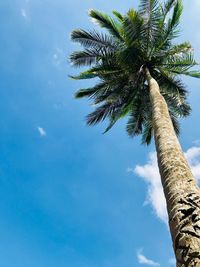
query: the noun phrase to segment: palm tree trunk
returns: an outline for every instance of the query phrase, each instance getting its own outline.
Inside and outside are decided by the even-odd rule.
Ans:
[[[151,76],[149,70],[145,67],[145,72],[150,90],[150,96],[152,107],[153,125],[155,142],[156,146],[159,169],[167,205],[169,220],[169,224],[175,253],[177,262],[177,267],[200,267],[200,190],[184,156],[180,145],[175,133],[166,102],[160,92],[158,84]]]

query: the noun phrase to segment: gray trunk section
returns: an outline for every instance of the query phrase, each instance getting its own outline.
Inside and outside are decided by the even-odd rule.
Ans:
[[[150,97],[152,106],[153,122],[154,135],[157,153],[158,163],[164,192],[166,199],[169,218],[169,224],[175,253],[177,262],[177,267],[200,267],[200,192],[195,179],[185,158],[178,140],[173,127],[166,102],[160,92],[158,84],[155,79],[152,78],[147,68],[146,67],[145,72],[150,90]]]

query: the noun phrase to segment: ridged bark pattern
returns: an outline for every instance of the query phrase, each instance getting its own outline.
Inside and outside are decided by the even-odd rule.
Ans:
[[[166,102],[160,92],[158,84],[155,79],[152,78],[147,68],[146,70],[146,75],[150,90],[150,95],[152,107],[154,136],[157,152],[158,164],[165,196],[166,197],[170,229],[173,242],[173,246],[177,261],[177,267],[200,267],[200,192],[195,179],[185,158],[173,127]]]

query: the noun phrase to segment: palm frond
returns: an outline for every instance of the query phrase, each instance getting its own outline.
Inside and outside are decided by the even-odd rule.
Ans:
[[[185,42],[177,45],[172,46],[169,50],[165,55],[165,56],[169,56],[180,55],[183,53],[190,53],[192,51],[192,47],[190,43],[189,42]]]
[[[177,37],[179,33],[179,29],[178,31],[177,27],[179,24],[180,18],[183,11],[183,9],[182,0],[177,0],[174,7],[173,11],[172,18],[169,19],[167,24],[166,33],[166,38],[172,38],[170,39]]]
[[[107,133],[115,124],[118,120],[126,116],[131,110],[132,103],[131,100],[129,104],[129,102],[121,105],[118,109],[114,111],[112,115],[109,119],[110,120],[109,124],[105,130],[104,133]]]
[[[137,13],[134,9],[130,9],[127,14],[124,18],[123,22],[123,26],[125,37],[126,43],[127,41],[128,46],[132,46],[141,39],[143,32],[143,27],[142,29],[143,23],[143,21],[141,17],[138,12]],[[140,44],[141,46],[141,43]]]
[[[93,88],[81,89],[78,90],[75,94],[75,98],[78,98],[76,99],[86,97],[90,97],[94,95],[96,91],[96,89],[94,86]]]
[[[75,94],[75,98],[78,98],[87,97],[95,99],[99,97],[102,97],[107,91],[112,90],[112,84],[108,82],[104,81],[101,81],[93,87],[85,89],[81,89],[76,92]]]
[[[168,0],[164,3],[163,14],[164,12],[164,17],[165,19],[167,15],[171,10],[174,6],[176,4],[177,0]]]
[[[192,47],[188,41],[180,44],[174,44],[173,41],[178,35],[179,31],[178,27],[183,8],[181,0],[165,0],[162,2],[158,0],[140,0],[139,10],[130,9],[124,16],[117,11],[113,11],[113,16],[94,10],[89,10],[89,15],[99,26],[103,28],[103,33],[96,31],[86,31],[82,29],[74,30],[71,35],[72,41],[77,42],[84,47],[83,51],[74,52],[70,57],[71,63],[75,66],[89,66],[89,69],[70,77],[77,80],[96,78],[97,83],[93,87],[78,90],[75,95],[76,98],[88,98],[92,104],[96,107],[94,111],[87,116],[87,124],[92,125],[96,124],[108,118],[109,123],[105,131],[110,130],[117,121],[124,116],[128,116],[127,131],[131,137],[141,134],[143,143],[149,144],[153,135],[153,130],[154,124],[148,84],[145,74],[142,70],[144,65],[148,68],[151,75],[155,78],[159,85],[161,94],[164,98],[167,104],[174,128],[177,134],[180,132],[178,121],[179,118],[189,116],[191,109],[187,101],[187,91],[180,79],[181,74],[193,77],[200,78],[200,71],[194,69],[198,64],[194,59]],[[108,30],[106,34],[104,30]]]
[[[196,70],[192,71],[188,71],[183,73],[182,74],[192,77],[196,78],[200,78],[200,71],[194,71]]]
[[[181,80],[176,77],[171,76],[168,72],[165,72],[162,70],[161,69],[159,73],[155,71],[153,73],[160,86],[160,90],[162,94],[177,95],[184,97],[187,95],[187,91],[185,86],[182,82]]]
[[[178,26],[182,12],[183,12],[183,7],[182,0],[177,0],[175,5],[174,8],[174,9],[170,25],[171,29],[172,29]]]
[[[141,0],[140,3],[139,8],[139,12],[145,19],[147,21],[150,19],[148,18],[152,15],[150,14],[152,11],[156,11],[155,10],[158,6],[158,0]]]
[[[93,30],[93,31],[88,32],[84,30],[80,29],[76,29],[78,30],[74,30],[71,34],[71,37],[72,41],[80,43],[82,45],[87,48],[93,47],[99,48],[106,47],[112,49],[112,50],[115,49],[115,45],[116,46],[111,37],[105,34],[99,33]]]
[[[101,49],[100,49],[93,47],[93,48],[82,50],[84,51],[79,51],[73,52],[70,56],[70,60],[73,65],[77,67],[84,66],[89,66],[93,64],[98,64],[103,61],[108,62],[109,58],[113,56],[113,51],[106,47],[101,47]]]
[[[191,108],[189,104],[186,102],[185,97],[181,97],[180,95],[169,95],[165,94],[163,95],[167,103],[169,108],[173,114],[180,118],[181,117],[188,117],[186,116],[190,115]]]
[[[81,72],[79,75],[69,75],[69,77],[76,80],[89,79],[95,78],[98,77],[103,79],[104,78],[112,76],[118,75],[123,72],[121,71],[123,70],[119,69],[119,66],[115,65],[114,64],[110,66],[109,64],[101,63],[102,64],[98,63],[100,64],[96,64],[96,66],[91,68],[86,71]]]
[[[143,127],[142,127],[144,120],[141,110],[142,110],[142,104],[140,100],[138,98],[138,101],[134,103],[133,104],[132,111],[130,113],[129,119],[127,123],[126,129],[129,136],[133,137],[142,133]]]
[[[180,74],[182,73],[183,74],[187,72],[190,68],[195,66],[199,64],[194,60],[194,57],[192,53],[183,53],[180,55],[175,55],[167,57],[166,62],[164,63],[162,63],[162,65],[160,68],[165,70],[169,72]]]
[[[91,50],[87,49],[83,51],[79,51],[73,52],[70,56],[70,60],[73,65],[77,67],[84,66],[89,66],[96,63],[101,59],[102,55],[97,50],[93,49]]]
[[[179,35],[179,30],[178,26],[180,21],[180,17],[182,13],[183,9],[182,0],[178,0],[174,1],[175,2],[169,0],[168,4],[169,2],[168,9],[170,6],[170,11],[172,7],[173,8],[172,17],[171,16],[165,24],[165,21],[164,21],[168,12],[163,14],[163,23],[161,23],[160,34],[160,38],[158,38],[156,45],[156,49],[154,50],[158,51],[162,50],[164,51],[168,50],[171,46],[171,41]]]
[[[171,119],[174,129],[175,132],[178,137],[180,133],[180,126],[179,122],[177,118],[174,114],[174,113],[169,110],[169,112]]]
[[[88,125],[94,125],[100,122],[101,122],[107,118],[112,117],[112,115],[117,108],[119,107],[120,103],[119,104],[117,100],[116,102],[107,102],[100,106],[96,108],[96,110],[88,115],[86,119]]]
[[[161,62],[165,61],[165,59],[171,56],[182,56],[184,54],[192,53],[193,51],[191,44],[189,42],[185,42],[177,45],[170,45],[170,47],[169,48],[165,50],[161,49],[162,50],[155,51],[154,56],[155,57],[160,59],[160,63]]]
[[[107,133],[115,124],[119,118],[116,116],[112,118],[110,118],[110,121],[108,125],[104,131],[103,134]]]
[[[121,22],[123,22],[123,20],[124,16],[120,13],[115,10],[112,11],[112,12],[115,17]]]
[[[159,29],[158,25],[160,24],[160,20],[161,16],[160,8],[158,0],[141,0],[140,3],[139,12],[142,17],[143,17],[144,21],[144,26],[145,30],[144,33],[146,40],[146,48],[147,54],[151,54],[152,52],[152,45],[156,39],[158,35],[160,35]]]
[[[94,72],[91,68],[91,70],[89,70],[82,72],[78,75],[69,75],[69,77],[75,80],[90,79],[94,79],[92,78],[98,77],[98,74],[95,70]]]
[[[176,74],[189,76],[195,78],[200,78],[200,71],[187,71],[175,69],[175,70],[170,71]]]
[[[142,115],[138,115],[136,118],[134,115],[131,115],[128,121],[126,129],[128,134],[131,137],[135,137],[133,136],[139,135],[141,134],[143,129],[142,126],[143,120],[141,116]]]
[[[120,27],[119,23],[109,16],[108,15],[96,10],[92,9],[90,10],[89,11],[89,15],[93,20],[93,21],[97,23],[100,27],[105,28],[109,31],[112,36],[117,38],[117,39],[121,40],[123,39],[120,32]]]
[[[150,120],[145,123],[143,125],[142,141],[142,144],[147,144],[148,146],[151,142],[151,140],[153,135],[153,131],[152,120]]]
[[[132,74],[133,73],[139,72],[141,66],[143,61],[142,62],[143,55],[142,55],[140,50],[135,47],[129,46],[131,47],[125,47],[125,49],[121,49],[120,53],[117,54],[117,59],[120,63],[121,67],[122,65],[124,70],[129,69],[129,71],[132,70]],[[135,76],[137,76],[136,74]],[[131,68],[130,67],[131,65]]]

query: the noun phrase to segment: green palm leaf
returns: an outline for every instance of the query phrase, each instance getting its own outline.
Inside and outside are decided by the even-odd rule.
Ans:
[[[117,39],[122,40],[122,37],[120,31],[120,26],[117,21],[116,21],[112,18],[106,14],[103,13],[96,10],[91,9],[89,12],[89,16],[93,19],[93,21],[103,28],[106,28],[112,35],[114,37],[119,38]]]
[[[101,33],[101,34],[95,31],[92,31],[88,32],[84,30],[80,29],[76,30],[74,30],[71,34],[71,39],[75,42],[77,42],[87,48],[93,47],[99,48],[106,47],[112,49],[110,50],[115,49],[115,44],[110,36]]]
[[[148,68],[151,74],[157,81],[159,85],[161,93],[166,101],[174,128],[177,134],[181,131],[178,121],[179,117],[185,117],[189,115],[191,110],[190,106],[187,101],[187,91],[184,84],[180,81],[180,75],[185,75],[193,77],[200,78],[200,71],[193,68],[199,65],[194,59],[192,45],[188,42],[178,44],[174,43],[174,39],[178,36],[179,31],[178,27],[183,8],[181,0],[166,0],[163,5],[157,0],[140,0],[139,12],[131,8],[126,14],[121,15],[118,11],[113,11],[113,17],[96,10],[90,10],[89,15],[96,24],[108,31],[103,33],[96,31],[87,31],[80,29],[73,31],[71,37],[74,42],[78,42],[84,47],[83,51],[74,52],[70,57],[71,63],[75,66],[89,66],[89,69],[82,72],[78,75],[70,76],[74,79],[89,79],[96,78],[97,84],[92,87],[78,90],[75,96],[77,98],[88,97],[95,107],[94,111],[87,116],[87,124],[93,125],[107,119],[109,123],[105,131],[106,132],[111,129],[120,118],[128,115],[127,130],[128,134],[132,137],[142,134],[142,143],[149,144],[153,135],[153,124],[152,111],[149,94],[149,89],[144,71],[144,67]]]

